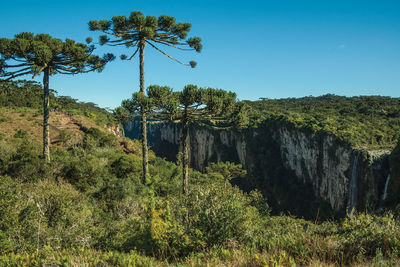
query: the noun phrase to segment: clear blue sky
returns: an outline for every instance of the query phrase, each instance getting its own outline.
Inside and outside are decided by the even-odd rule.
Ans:
[[[358,95],[377,95],[400,96],[400,1],[374,0],[325,0],[311,1],[307,0],[223,1],[204,0],[200,1],[150,0],[137,1],[113,0],[79,1],[49,0],[14,0],[2,1],[0,13],[0,36],[9,38],[20,32],[48,33],[62,39],[67,37],[83,42],[87,36],[97,36],[88,30],[87,21],[97,19],[108,19],[116,15],[129,15],[131,11],[141,11],[146,15],[170,15],[176,17],[177,21],[193,23],[191,35],[202,37],[204,47],[202,53],[175,51],[168,51],[178,58],[187,61],[193,59],[198,62],[198,67],[193,69],[176,64],[152,49],[146,47],[145,69],[147,86],[151,84],[168,85],[179,91],[186,84],[196,84],[200,86],[220,88],[236,92],[239,98],[254,100],[260,97],[274,98],[308,96],[330,93],[349,96]],[[139,69],[137,60],[126,62],[116,60],[108,65],[103,72],[69,76],[58,75],[51,78],[50,85],[62,95],[68,95],[81,101],[94,102],[103,107],[117,107],[122,100],[130,97],[132,92],[138,90]],[[98,52],[110,51],[118,55],[124,51],[104,46]]]

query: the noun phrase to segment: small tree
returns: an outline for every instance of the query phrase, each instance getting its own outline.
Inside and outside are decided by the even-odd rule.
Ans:
[[[186,85],[182,92],[173,92],[170,87],[153,85],[148,88],[148,98],[139,93],[133,94],[132,100],[124,100],[122,106],[131,113],[137,111],[139,106],[144,107],[146,114],[159,121],[173,121],[181,124],[182,128],[182,149],[183,153],[182,162],[183,171],[182,190],[183,194],[188,195],[189,156],[190,147],[189,142],[189,129],[191,124],[195,124],[213,128],[226,127],[228,119],[222,115],[229,113],[234,110],[235,104],[236,94],[231,92],[209,88],[205,89],[199,88],[194,85]]]
[[[206,169],[207,173],[213,175],[217,177],[221,175],[224,181],[224,185],[226,188],[226,183],[234,178],[242,178],[246,176],[247,175],[247,171],[243,169],[241,164],[237,164],[230,162],[221,162],[217,163],[213,163],[208,167],[206,167]]]
[[[9,80],[21,76],[31,74],[33,78],[42,73],[43,73],[43,84],[44,96],[43,107],[44,111],[43,124],[43,156],[46,162],[50,162],[50,144],[49,121],[49,76],[56,74],[75,74],[88,72],[96,70],[100,72],[104,67],[106,63],[115,57],[111,54],[106,54],[102,58],[92,54],[94,47],[90,46],[67,39],[64,41],[54,38],[47,34],[36,34],[24,32],[16,35],[14,39],[0,38],[0,77],[6,78],[3,81]]]
[[[134,10],[129,17],[123,16],[115,16],[110,20],[89,21],[89,29],[92,31],[100,31],[107,35],[101,35],[99,40],[101,45],[107,44],[111,46],[125,46],[128,48],[133,48],[133,53],[129,56],[122,54],[120,59],[127,60],[132,60],[139,51],[140,90],[141,95],[145,95],[144,66],[144,56],[145,48],[147,44],[169,58],[183,65],[195,67],[197,63],[193,61],[186,64],[169,55],[157,45],[161,45],[182,50],[193,50],[200,52],[202,48],[201,39],[197,37],[186,38],[191,28],[191,23],[177,23],[174,17],[162,15],[157,18],[152,16],[145,16],[140,12]],[[146,184],[148,172],[148,159],[147,136],[146,125],[147,119],[144,107],[140,108],[141,117],[142,139],[143,169],[143,183]],[[87,41],[91,41],[90,37]]]

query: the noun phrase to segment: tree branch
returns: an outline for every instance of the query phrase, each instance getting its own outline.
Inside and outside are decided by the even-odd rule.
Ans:
[[[170,47],[172,47],[180,50],[187,51],[192,51],[196,49],[190,48],[191,49],[187,48],[184,48],[178,47],[174,45],[168,43],[160,40],[161,39],[156,39],[152,41],[165,45],[166,45]]]
[[[132,60],[135,56],[139,50],[139,48],[138,46],[136,50],[128,60]]]
[[[146,39],[146,43],[150,44],[153,47],[158,51],[166,56],[182,65],[186,66],[190,66],[189,65],[182,62],[174,58],[163,51],[162,50],[158,48],[154,45],[148,41]]]
[[[33,79],[40,73],[49,65],[45,64],[40,70],[33,75],[32,79]]]
[[[10,74],[12,75],[9,77],[3,80],[4,81],[8,81],[14,78],[25,75],[32,73],[31,71],[29,71],[20,73]],[[10,75],[9,73],[8,75],[5,76],[7,76]],[[30,69],[29,67],[28,69]]]

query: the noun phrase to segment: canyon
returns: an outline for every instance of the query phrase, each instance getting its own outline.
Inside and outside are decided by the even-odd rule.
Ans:
[[[385,206],[385,202],[395,194],[395,189],[391,188],[394,179],[390,172],[393,162],[390,158],[391,150],[377,150],[357,149],[333,135],[325,133],[315,133],[308,129],[301,129],[288,124],[265,123],[255,128],[248,128],[241,131],[231,130],[218,130],[192,125],[190,129],[190,151],[191,167],[203,172],[211,162],[228,161],[239,163],[247,170],[248,175],[245,179],[232,181],[244,190],[259,189],[267,199],[275,212],[280,212],[284,211],[294,215],[310,218],[318,216],[324,217],[341,216],[353,210],[360,211],[375,211],[381,209]],[[181,132],[179,124],[169,123],[154,123],[148,125],[148,140],[152,150],[158,155],[172,161],[176,161],[176,156],[180,149]],[[132,138],[140,138],[140,124],[134,120],[124,125],[125,136]]]

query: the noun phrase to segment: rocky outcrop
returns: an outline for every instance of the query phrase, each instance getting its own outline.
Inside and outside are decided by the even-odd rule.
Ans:
[[[248,180],[240,184],[248,187],[260,189],[270,200],[283,209],[299,205],[295,213],[302,215],[312,209],[318,211],[323,205],[336,213],[343,213],[348,209],[374,209],[381,205],[382,197],[389,172],[389,162],[388,157],[391,151],[363,151],[354,149],[334,136],[326,134],[314,133],[309,130],[295,128],[289,125],[279,125],[270,123],[255,129],[248,129],[243,132],[239,132],[224,130],[211,130],[194,126],[190,130],[191,158],[191,166],[203,172],[210,162],[223,161],[231,161],[242,164],[247,170],[249,175]],[[170,160],[175,160],[180,147],[180,126],[175,124],[150,124],[148,128],[150,145],[157,154]],[[124,126],[127,137],[138,138],[140,133],[139,124],[134,121]]]
[[[122,128],[118,125],[108,125],[106,126],[105,126],[108,131],[112,134],[116,136],[120,137],[124,136],[124,133],[123,128]]]

